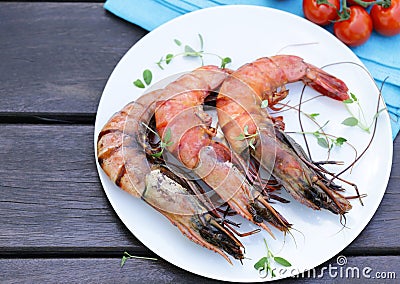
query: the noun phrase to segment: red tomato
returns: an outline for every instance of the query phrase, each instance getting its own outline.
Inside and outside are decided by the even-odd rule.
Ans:
[[[351,6],[349,9],[350,15],[349,19],[341,21],[335,22],[334,27],[334,34],[343,42],[349,46],[357,46],[362,44],[366,42],[369,38],[372,32],[373,26],[371,18],[366,10],[360,6]]]
[[[370,13],[373,23],[374,29],[379,33],[386,36],[392,36],[400,33],[400,0],[391,0],[391,4],[389,8],[385,8],[379,5],[374,5],[371,10]]]
[[[324,4],[317,4],[317,0],[304,0],[302,5],[304,14],[307,19],[319,25],[327,25],[337,18],[337,11],[340,7],[340,0],[326,0],[332,5]]]

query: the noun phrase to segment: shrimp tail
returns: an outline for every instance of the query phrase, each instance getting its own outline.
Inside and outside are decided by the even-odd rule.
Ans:
[[[307,63],[308,69],[305,77],[303,78],[303,82],[307,85],[311,87],[318,92],[324,95],[336,100],[343,101],[349,99],[348,88],[345,83],[341,80],[331,75],[319,68]]]

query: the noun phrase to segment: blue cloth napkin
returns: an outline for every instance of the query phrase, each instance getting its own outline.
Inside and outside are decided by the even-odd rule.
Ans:
[[[104,4],[104,8],[116,15],[145,29],[150,31],[162,24],[176,17],[195,10],[221,5],[234,4],[241,4],[265,6],[282,10],[304,17],[301,1],[263,0],[241,0],[236,1],[228,0],[145,0],[138,1],[132,0],[109,0]],[[352,49],[370,71],[379,87],[387,76],[388,78],[384,85],[382,93],[391,117],[392,135],[394,140],[400,129],[400,35],[392,37],[385,37],[373,32],[371,38],[364,44]],[[332,31],[332,26],[327,29]]]

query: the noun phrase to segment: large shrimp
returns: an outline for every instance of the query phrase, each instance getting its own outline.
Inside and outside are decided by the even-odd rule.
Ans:
[[[254,191],[247,179],[242,167],[242,163],[237,161],[226,146],[213,140],[216,131],[211,126],[212,118],[204,111],[203,106],[204,101],[211,91],[217,89],[227,77],[227,70],[218,68],[214,66],[204,66],[184,75],[164,89],[166,99],[160,100],[155,113],[156,128],[163,140],[169,132],[167,149],[186,167],[194,172],[207,184],[236,212],[242,216],[260,226],[272,234],[271,230],[263,221],[265,220],[280,230],[286,232],[291,226],[258,192]]]
[[[288,55],[279,55],[268,58],[261,58],[251,63],[244,65],[234,72],[224,81],[217,98],[217,107],[219,123],[228,142],[236,153],[241,154],[252,146],[252,154],[266,170],[270,172],[296,200],[314,209],[324,208],[342,216],[352,208],[347,199],[337,192],[339,186],[335,185],[319,170],[312,163],[298,144],[274,124],[267,111],[261,107],[262,100],[268,100],[270,107],[288,95],[284,84],[300,81],[326,96],[338,100],[345,100],[349,98],[347,93],[348,89],[344,82],[316,67],[303,61],[300,57]],[[238,139],[238,137],[244,138],[251,137],[252,139]]]
[[[142,123],[148,123],[154,112],[155,106],[152,102],[163,97],[162,89],[142,96],[135,102],[130,103],[114,115],[103,128],[98,136],[97,153],[99,163],[104,171],[115,184],[134,196],[144,200],[172,222],[185,235],[192,241],[220,254],[231,264],[231,261],[225,252],[237,259],[243,259],[243,246],[230,230],[221,225],[220,218],[211,213],[206,205],[188,191],[188,183],[172,174],[163,166],[152,163],[151,156],[146,158],[146,152],[143,147],[146,142],[143,138],[146,129]]]

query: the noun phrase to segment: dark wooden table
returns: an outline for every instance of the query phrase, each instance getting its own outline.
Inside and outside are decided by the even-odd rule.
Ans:
[[[101,3],[0,2],[0,162],[0,282],[73,282],[77,283],[86,282],[212,282],[177,268],[165,261],[131,260],[121,270],[119,266],[124,250],[139,256],[154,256],[126,228],[115,214],[104,193],[96,171],[93,143],[94,124],[97,106],[106,82],[115,65],[129,48],[145,35],[146,31],[105,12]],[[394,143],[394,156],[391,176],[386,194],[374,218],[357,239],[340,254],[347,257],[349,265],[362,267],[369,266],[379,272],[395,272],[399,280],[400,246],[399,242],[400,228],[400,137]],[[344,279],[333,279],[326,276],[321,279],[290,279],[283,282],[340,282]],[[335,257],[323,266],[336,261]],[[387,280],[389,284],[397,280]]]

